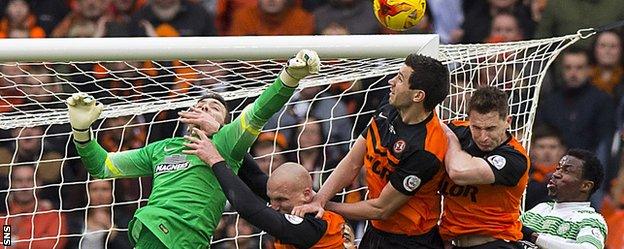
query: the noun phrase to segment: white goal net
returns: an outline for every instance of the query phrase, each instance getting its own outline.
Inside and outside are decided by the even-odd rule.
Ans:
[[[127,225],[135,210],[146,203],[151,189],[151,178],[100,181],[90,178],[76,153],[71,137],[64,100],[78,90],[90,94],[107,106],[93,128],[100,144],[110,152],[139,148],[150,142],[184,134],[186,128],[177,121],[177,111],[190,107],[205,93],[213,91],[222,94],[226,99],[234,117],[275,79],[288,55],[301,48],[311,48],[319,51],[324,66],[319,75],[304,80],[293,98],[268,124],[251,151],[266,172],[285,161],[299,162],[309,170],[317,190],[367,124],[373,113],[387,95],[389,78],[396,74],[406,55],[414,50],[408,48],[416,35],[403,36],[375,36],[382,45],[363,47],[349,43],[370,44],[370,38],[344,36],[314,47],[296,37],[266,38],[272,46],[290,48],[280,56],[259,58],[272,48],[253,46],[244,51],[223,49],[223,38],[203,38],[199,40],[174,40],[182,44],[202,42],[200,48],[172,51],[168,42],[150,40],[145,46],[155,46],[164,53],[146,52],[138,47],[133,51],[122,46],[128,40],[102,39],[103,43],[110,42],[108,51],[91,51],[80,46],[82,39],[49,42],[47,49],[25,44],[32,41],[20,41],[21,51],[4,43],[0,48],[0,76],[0,211],[2,224],[11,226],[11,244],[30,248],[127,248]],[[578,34],[564,37],[500,44],[456,45],[437,46],[437,37],[432,44],[418,45],[420,52],[438,57],[451,71],[451,94],[437,110],[444,120],[465,118],[466,99],[478,85],[494,85],[509,93],[510,112],[513,118],[512,132],[528,147],[541,84],[548,67],[562,50],[579,39]],[[212,248],[267,248],[271,238],[242,220],[233,210],[227,208],[212,241]],[[351,202],[365,198],[366,188],[363,180],[357,179],[350,187],[337,196],[337,200]],[[68,54],[55,46],[74,47],[75,53]],[[366,223],[353,223],[357,230],[362,231]],[[262,38],[247,38],[250,44]],[[407,50],[389,51],[397,46]]]

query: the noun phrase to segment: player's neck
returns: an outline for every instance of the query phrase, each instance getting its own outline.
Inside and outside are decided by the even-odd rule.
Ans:
[[[417,124],[425,120],[432,113],[430,112],[425,111],[425,109],[421,106],[417,105],[411,105],[411,106],[404,108],[398,109],[401,118],[403,123],[410,125]]]

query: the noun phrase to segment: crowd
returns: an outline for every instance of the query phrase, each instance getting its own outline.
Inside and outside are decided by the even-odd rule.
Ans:
[[[267,35],[306,35],[391,34],[398,33],[380,26],[372,11],[372,0],[6,0],[0,2],[0,38],[230,36]],[[104,248],[105,242],[111,248],[130,248],[124,230],[135,210],[144,204],[150,193],[150,178],[91,181],[70,142],[68,125],[52,125],[0,131],[0,164],[13,167],[0,167],[0,213],[24,214],[13,219],[14,229],[15,239],[53,237],[59,234],[71,234],[59,240],[53,238],[34,241],[31,248],[47,248],[56,244],[61,248]],[[526,196],[526,210],[548,199],[546,183],[569,147],[595,151],[605,167],[606,179],[592,199],[592,204],[605,218],[609,227],[608,248],[624,248],[624,170],[620,170],[624,162],[624,36],[621,28],[598,33],[590,39],[581,40],[562,53],[544,79],[533,131],[530,152],[531,163],[530,178]],[[443,44],[508,42],[573,34],[580,29],[600,26],[624,19],[624,11],[619,0],[428,0],[426,15],[418,26],[406,33],[438,33]],[[299,162],[312,173],[313,185],[316,190],[348,150],[348,143],[338,143],[359,135],[370,120],[370,116],[356,118],[348,115],[363,110],[375,110],[383,100],[384,91],[373,91],[367,98],[362,94],[347,95],[340,99],[327,97],[356,89],[366,89],[372,82],[363,81],[331,86],[306,88],[295,96],[296,104],[288,106],[281,115],[270,120],[266,128],[293,127],[275,132],[262,133],[250,151],[266,174],[285,161]],[[0,68],[0,114],[26,110],[65,108],[60,102],[76,91],[91,92],[104,103],[114,101],[113,96],[135,96],[133,91],[140,91],[143,97],[160,98],[176,91],[193,91],[184,80],[161,79],[175,84],[150,84],[137,75],[157,76],[163,72],[151,70],[127,71],[124,76],[135,81],[121,81],[107,74],[107,68],[122,71],[128,68],[154,68],[144,62],[112,63],[106,64],[87,64],[55,69],[59,76],[66,72],[88,72],[84,75],[68,74],[69,79],[57,84],[41,84],[60,82],[59,78],[47,76],[27,77],[28,73],[49,72],[47,66],[3,64]],[[96,135],[107,151],[120,151],[142,147],[147,143],[182,134],[184,127],[178,127],[176,112],[162,112],[106,119],[98,126],[103,130]],[[245,237],[260,231],[234,215],[224,215],[213,240],[216,248],[232,248],[235,242],[239,248],[270,248],[268,236]],[[339,201],[356,202],[364,197],[361,178],[348,187],[353,190]],[[176,73],[184,74],[184,61],[158,62],[175,67]],[[28,248],[29,243],[19,243],[16,248]],[[362,224],[353,223],[362,233]],[[122,229],[108,232],[111,227]]]

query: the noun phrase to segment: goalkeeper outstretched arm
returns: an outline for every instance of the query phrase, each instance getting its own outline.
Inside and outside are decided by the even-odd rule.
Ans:
[[[251,105],[247,106],[237,118],[230,123],[222,127],[217,133],[213,134],[209,131],[217,130],[206,120],[199,119],[199,116],[189,112],[184,112],[180,113],[181,121],[192,126],[198,127],[212,135],[212,138],[216,145],[219,152],[233,168],[237,172],[241,161],[270,117],[277,113],[291,97],[299,83],[299,81],[308,75],[318,73],[320,69],[320,60],[315,51],[303,49],[287,62],[284,69],[272,84],[266,89],[262,93]]]
[[[103,104],[96,104],[96,100],[85,93],[75,93],[66,101],[70,123],[72,128],[73,138],[76,148],[84,164],[88,171],[93,177],[101,179],[110,178],[123,178],[144,176],[148,176],[152,174],[150,158],[145,148],[115,153],[109,153],[96,142],[92,137],[91,125],[100,115],[103,108]]]

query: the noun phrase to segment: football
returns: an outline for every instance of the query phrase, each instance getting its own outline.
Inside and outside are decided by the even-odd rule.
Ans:
[[[416,25],[421,20],[424,15],[426,7],[426,0],[374,0],[374,12],[376,17],[383,26],[392,30],[399,31],[404,31]]]

